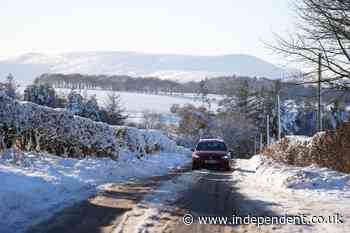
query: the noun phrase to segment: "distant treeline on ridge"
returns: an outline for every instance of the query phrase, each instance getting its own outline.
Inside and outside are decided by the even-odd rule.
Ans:
[[[35,79],[35,84],[48,84],[56,88],[81,89],[98,89],[118,91],[140,92],[157,94],[161,92],[165,92],[170,94],[177,93],[199,93],[204,84],[209,94],[230,95],[235,95],[239,90],[243,82],[248,82],[249,90],[252,93],[256,92],[257,93],[264,89],[268,90],[273,88],[276,81],[265,78],[261,78],[241,76],[229,76],[206,79],[197,82],[193,81],[182,83],[170,80],[165,80],[155,77],[134,77],[123,75],[93,75],[71,74],[43,74]],[[308,86],[298,85],[294,82],[285,82],[281,81],[281,99],[302,99],[316,96],[316,88],[312,86]],[[323,93],[327,99],[344,97],[344,93],[334,91]],[[348,92],[345,97],[348,98]]]

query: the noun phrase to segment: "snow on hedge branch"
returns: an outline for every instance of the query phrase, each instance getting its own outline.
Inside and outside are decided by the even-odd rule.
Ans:
[[[77,156],[87,155],[106,156],[117,158],[120,144],[117,140],[114,129],[109,125],[84,118],[76,116],[62,109],[54,109],[27,102],[20,102],[10,98],[0,91],[0,120],[2,127],[0,135],[2,135],[2,141],[4,141],[4,137],[11,138],[11,132],[16,135],[14,137],[16,146],[20,149],[30,151],[30,150],[45,151],[56,155]]]
[[[271,145],[263,151],[263,154],[271,157],[276,160],[284,163],[303,167],[315,164],[321,167],[325,167],[342,172],[350,173],[350,123],[343,123],[334,131],[327,131],[318,133],[312,137],[294,136],[290,136],[286,137],[279,142]]]
[[[123,148],[135,153],[137,157],[141,157],[146,154],[150,154],[156,152],[162,151],[163,152],[185,154],[189,154],[190,152],[189,150],[183,147],[177,145],[175,141],[171,140],[160,131],[158,130],[142,130],[135,128],[131,127],[119,126],[113,126],[116,132],[118,139],[122,144]]]
[[[0,125],[0,150],[11,145],[4,144],[15,144],[16,147],[24,151],[45,151],[49,153],[61,156],[75,157],[94,156],[109,156],[113,158],[117,158],[121,148],[128,153],[133,152],[133,154],[140,158],[147,154],[161,151],[165,152],[186,154],[190,153],[187,149],[177,146],[175,142],[170,139],[161,132],[157,130],[140,130],[135,128],[120,126],[113,126],[74,115],[63,109],[55,109],[38,105],[28,102],[20,102],[10,98],[0,91]]]

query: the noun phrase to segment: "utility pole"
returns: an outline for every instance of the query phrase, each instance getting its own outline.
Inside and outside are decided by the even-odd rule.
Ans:
[[[322,123],[321,101],[321,89],[322,71],[322,55],[323,54],[319,53],[318,60],[318,107],[317,122],[317,126],[318,132],[321,132],[323,130]]]
[[[259,148],[259,152],[260,154],[263,150],[263,135],[260,131],[260,141]]]
[[[269,115],[267,115],[266,120],[267,121],[266,124],[266,138],[267,136],[266,141],[266,145],[269,146],[270,142],[270,137],[269,133],[270,129],[269,122],[269,117],[270,119]]]
[[[254,155],[258,154],[257,153],[257,137],[255,134],[254,141]]]
[[[281,139],[281,115],[280,100],[280,96],[278,92],[277,97],[277,131],[278,129],[277,135],[278,133],[277,138],[277,140],[280,141]]]

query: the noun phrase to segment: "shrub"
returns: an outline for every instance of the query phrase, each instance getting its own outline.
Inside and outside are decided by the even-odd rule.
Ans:
[[[278,161],[289,164],[299,166],[308,166],[312,164],[316,164],[322,167],[326,167],[343,172],[350,173],[350,123],[343,123],[334,131],[328,131],[317,134],[311,138],[299,136],[290,136],[283,139],[278,143],[272,145],[264,150],[262,154],[269,156]]]

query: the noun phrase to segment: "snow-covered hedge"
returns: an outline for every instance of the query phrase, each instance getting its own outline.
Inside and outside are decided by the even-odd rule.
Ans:
[[[74,115],[67,111],[62,109],[54,109],[27,102],[22,102],[12,99],[0,92],[0,143],[0,150],[7,146],[5,144],[12,140],[12,144],[24,151],[45,151],[51,154],[73,157],[96,156],[117,158],[121,149],[128,152],[133,152],[138,157],[142,157],[146,154],[162,151],[172,153],[178,153],[187,154],[188,150],[177,146],[175,142],[171,140],[159,131],[155,130],[141,130],[129,127],[117,127],[113,126]]]
[[[81,117],[75,116],[69,112],[62,109],[60,110],[37,105],[29,102],[20,102],[12,99],[0,92],[0,122],[2,125],[1,133],[2,139],[7,136],[11,128],[11,133],[15,133],[16,145],[20,149],[30,151],[30,150],[45,151],[53,154],[70,156],[83,155],[109,156],[117,158],[120,145],[115,136],[115,132],[112,127],[106,124],[97,122]]]
[[[327,167],[338,171],[350,173],[350,123],[345,123],[333,131],[328,131],[319,133],[312,137],[296,136],[290,136],[286,137],[279,142],[268,147],[262,154],[267,155],[278,161],[297,166],[308,166],[314,164],[323,167]]]
[[[122,144],[122,148],[135,153],[137,157],[141,157],[146,154],[150,154],[161,151],[170,153],[189,154],[190,152],[189,150],[177,145],[176,142],[170,139],[159,130],[141,130],[136,128],[130,127],[118,126],[114,126],[118,139]]]

